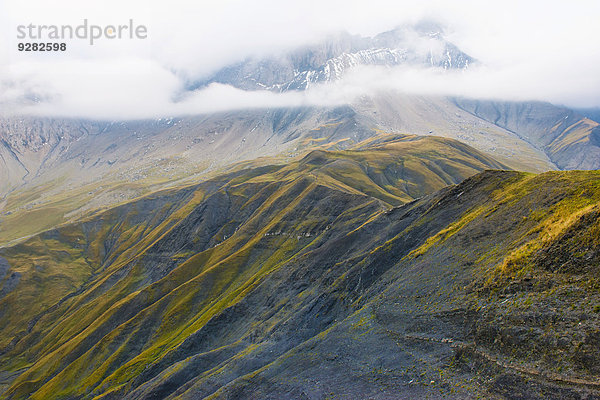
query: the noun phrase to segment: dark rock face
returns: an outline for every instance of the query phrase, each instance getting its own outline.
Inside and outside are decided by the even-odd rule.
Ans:
[[[598,126],[593,129],[590,135],[590,143],[595,146],[600,147],[600,126]]]
[[[9,265],[7,260],[1,257],[0,258],[0,281],[2,281],[9,270],[10,269],[10,265]]]
[[[13,272],[5,279],[1,290],[0,291],[0,299],[9,293],[18,285],[20,277],[20,273],[16,272]]]
[[[0,300],[9,293],[15,289],[19,282],[21,276],[19,272],[10,272],[10,266],[7,260],[0,256]]]

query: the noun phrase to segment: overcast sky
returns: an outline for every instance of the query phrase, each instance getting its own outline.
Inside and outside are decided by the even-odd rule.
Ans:
[[[600,36],[598,32],[599,0],[547,1],[460,1],[456,0],[382,1],[325,0],[311,1],[253,0],[190,1],[106,0],[93,2],[78,0],[0,0],[0,106],[5,111],[97,118],[120,119],[155,117],[187,113],[203,113],[231,108],[285,106],[342,102],[362,93],[392,87],[405,92],[432,95],[456,95],[513,100],[544,100],[575,107],[600,107]],[[246,92],[223,86],[215,86],[192,93],[184,93],[184,82],[201,78],[223,66],[253,55],[265,55],[316,42],[327,35],[341,30],[370,36],[403,24],[414,23],[424,18],[438,21],[447,27],[447,38],[465,52],[481,61],[481,66],[458,74],[403,68],[383,71],[379,69],[356,71],[341,82],[305,93],[278,94],[261,92]],[[126,24],[130,19],[147,27],[148,38],[140,40],[100,40],[92,46],[82,40],[67,41],[68,49],[65,53],[27,53],[17,51],[17,33],[17,25],[79,25],[86,17],[91,25]],[[36,97],[39,102],[33,109],[25,99]]]

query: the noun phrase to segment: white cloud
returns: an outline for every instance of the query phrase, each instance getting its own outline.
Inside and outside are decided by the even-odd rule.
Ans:
[[[600,4],[597,0],[556,1],[455,1],[331,0],[281,1],[273,0],[175,1],[107,0],[102,2],[22,0],[4,0],[0,5],[0,92],[1,107],[22,112],[102,118],[140,118],[178,113],[212,112],[232,108],[287,106],[307,104],[333,104],[368,91],[391,87],[413,93],[512,99],[539,99],[576,106],[600,106],[600,75],[596,72],[600,61],[600,35],[596,33]],[[251,55],[274,53],[306,43],[313,43],[326,34],[345,29],[352,33],[372,35],[406,22],[415,22],[423,18],[432,18],[447,24],[449,38],[463,50],[483,62],[484,66],[465,73],[441,73],[433,71],[399,69],[391,71],[374,68],[357,71],[340,82],[302,94],[250,93],[218,85],[193,93],[184,93],[184,83]],[[80,24],[84,18],[95,24],[122,24],[131,19],[148,27],[148,38],[144,40],[101,41],[93,47],[82,41],[70,41],[66,53],[25,53],[16,51],[16,26],[20,24]],[[33,106],[29,103],[32,92],[40,96],[40,104]]]

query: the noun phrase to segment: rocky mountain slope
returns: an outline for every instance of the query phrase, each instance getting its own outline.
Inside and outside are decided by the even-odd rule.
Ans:
[[[482,101],[460,99],[455,99],[457,105],[472,114],[514,133],[536,147],[543,150],[560,169],[599,169],[600,159],[600,125],[596,122],[564,107],[559,107],[546,103],[537,102],[517,103]]]
[[[550,172],[539,175],[488,170],[459,183],[464,178],[484,169],[502,167],[485,155],[456,141],[432,137],[386,136],[368,140],[350,151],[315,151],[290,164],[244,169],[191,186],[163,191],[37,235],[21,243],[0,250],[0,330],[2,399],[241,398],[470,398],[583,399],[598,398],[600,298],[598,230],[600,226],[600,175],[596,172]]]
[[[263,58],[254,57],[221,69],[206,79],[191,85],[192,90],[212,83],[221,83],[247,90],[270,90],[275,91],[304,90],[315,84],[330,82],[340,79],[350,70],[359,66],[397,66],[401,65],[450,69],[465,69],[476,61],[443,37],[443,28],[433,23],[424,22],[413,26],[404,26],[391,31],[381,33],[373,37],[366,37],[341,33],[317,44],[296,49],[287,53]]]
[[[324,108],[307,107],[301,108],[236,111],[192,117],[118,123],[47,119],[10,119],[5,121],[0,136],[6,139],[10,153],[0,161],[4,165],[25,165],[27,169],[17,170],[12,179],[3,181],[8,187],[0,198],[0,243],[27,236],[101,208],[117,204],[160,188],[191,179],[205,179],[240,163],[262,164],[285,163],[316,149],[349,149],[366,139],[387,132],[436,134],[463,141],[488,154],[510,168],[540,171],[554,168],[546,155],[499,127],[476,118],[445,99],[430,99],[389,93],[375,98],[365,98],[353,105]],[[37,137],[47,137],[47,144],[32,146]]]
[[[600,169],[599,124],[570,110],[545,103],[510,103],[411,95],[391,89],[348,100],[347,104],[266,109],[234,110],[218,113],[134,121],[103,121],[15,116],[0,118],[0,246],[20,240],[65,222],[69,222],[163,188],[174,187],[207,179],[243,166],[281,164],[304,157],[309,151],[351,149],[362,141],[383,134],[409,134],[442,136],[460,141],[488,155],[509,169],[537,172],[559,169]],[[200,82],[190,82],[189,91],[217,82],[248,90],[301,91],[314,84],[335,81],[355,67],[375,65],[392,68],[402,65],[421,68],[464,69],[475,61],[447,40],[442,29],[431,22],[402,27],[370,38],[341,33],[319,43],[274,55],[250,59],[224,68]]]
[[[385,133],[409,133],[443,136],[463,142],[487,154],[511,169],[539,172],[560,168],[573,169],[596,169],[600,167],[599,148],[596,138],[599,125],[568,110],[545,104],[530,103],[524,104],[506,103],[487,112],[473,104],[496,104],[462,100],[415,96],[391,92],[361,98],[352,104],[336,107],[313,107],[233,111],[206,115],[145,121],[113,122],[28,118],[5,118],[0,123],[0,244],[33,234],[105,207],[109,207],[158,189],[213,176],[241,163],[256,165],[288,162],[316,149],[349,149],[364,140]]]

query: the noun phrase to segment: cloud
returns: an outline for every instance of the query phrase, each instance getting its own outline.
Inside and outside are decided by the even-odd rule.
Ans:
[[[336,104],[366,93],[390,88],[415,94],[452,95],[519,100],[539,99],[575,106],[600,106],[600,75],[596,71],[600,61],[600,39],[595,18],[600,14],[600,1],[582,0],[574,2],[532,0],[527,2],[509,0],[500,2],[427,0],[417,1],[372,0],[368,2],[355,0],[285,1],[272,0],[203,2],[176,0],[170,2],[141,0],[90,2],[59,0],[53,2],[5,0],[0,7],[0,80],[0,104],[4,110],[40,114],[116,119],[126,119],[220,111],[236,108]],[[446,23],[448,38],[464,51],[481,61],[483,65],[463,73],[401,68],[396,69],[364,68],[331,85],[315,87],[307,93],[287,93],[247,92],[220,85],[189,93],[185,91],[186,82],[201,78],[223,66],[249,57],[273,54],[305,44],[315,43],[325,35],[342,30],[357,34],[372,35],[404,23],[415,23],[425,17]],[[16,26],[22,24],[80,24],[84,18],[97,25],[125,23],[131,19],[148,27],[148,38],[143,40],[101,40],[92,47],[85,41],[69,41],[66,53],[26,53],[16,51]]]
[[[19,63],[11,74],[10,84],[5,83],[4,88],[0,93],[0,104],[13,105],[9,112],[31,115],[91,118],[96,119],[140,119],[167,116],[207,113],[236,109],[272,107],[292,107],[313,104],[307,95],[297,92],[279,94],[267,91],[246,91],[220,84],[213,84],[201,90],[186,92],[183,83],[174,73],[152,61],[134,58],[109,60],[45,63],[42,74],[38,63]]]
[[[394,90],[410,94],[440,96],[458,96],[481,99],[517,101],[528,101],[541,100],[559,104],[565,104],[575,107],[587,107],[600,105],[600,75],[594,73],[592,66],[586,74],[572,74],[567,65],[563,65],[562,79],[556,81],[556,73],[561,66],[548,69],[536,63],[525,65],[517,65],[498,68],[491,68],[485,65],[471,66],[468,71],[411,68],[401,67],[396,68],[368,67],[357,68],[340,81],[317,90],[323,98],[329,98],[332,103],[357,97],[364,93],[373,94],[379,91]]]

